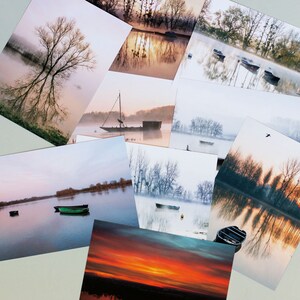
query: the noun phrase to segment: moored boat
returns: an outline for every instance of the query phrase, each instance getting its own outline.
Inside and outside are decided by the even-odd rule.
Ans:
[[[260,65],[254,63],[253,60],[245,58],[246,57],[242,57],[241,60],[241,65],[247,69],[249,71],[253,73],[257,73],[257,72],[260,67]]]
[[[222,53],[222,51],[215,49],[213,49],[213,55],[218,59],[223,62],[226,56]]]
[[[16,210],[17,211],[9,211],[9,214],[12,218],[14,216],[18,216],[19,214],[20,213]]]
[[[63,207],[59,208],[60,215],[61,214],[75,215],[79,215],[88,214],[89,212],[89,208],[74,208],[66,207]]]
[[[126,126],[124,123],[124,118],[122,113],[121,104],[121,94],[120,91],[114,105],[118,102],[119,104],[119,117],[118,120],[117,118],[118,126],[113,126],[107,127],[109,126],[104,126],[111,112],[110,112],[108,116],[100,128],[108,132],[123,132],[136,131],[140,131],[161,130],[162,121],[151,120],[149,121],[142,121],[142,126]],[[113,106],[112,110],[115,107]]]
[[[88,208],[88,204],[83,204],[85,205],[81,205],[65,206],[54,206],[55,212],[59,212],[59,208],[68,208],[72,209],[83,208]]]
[[[179,210],[180,208],[180,206],[171,205],[167,205],[159,203],[156,203],[156,207],[160,209],[164,209]]]
[[[241,249],[242,245],[246,238],[246,233],[245,231],[240,229],[236,226],[231,226],[220,229],[218,232],[214,241],[216,242],[230,245],[235,246],[235,252],[237,252]]]
[[[272,69],[269,68],[268,70],[264,70],[264,74],[263,78],[269,83],[275,86],[277,86],[280,79],[280,77],[276,76],[272,70]]]
[[[200,144],[212,145],[215,143],[213,142],[202,140],[199,141]]]

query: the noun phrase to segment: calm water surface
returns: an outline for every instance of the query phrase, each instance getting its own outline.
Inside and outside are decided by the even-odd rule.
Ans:
[[[168,79],[173,79],[176,73],[187,46],[189,38],[178,37],[175,39],[171,39],[164,36],[151,33],[132,30],[126,40],[119,52],[110,69],[111,71],[124,72],[133,74],[157,77]]]
[[[269,207],[258,201],[253,200],[233,191],[217,182],[214,192],[214,196],[210,220],[208,239],[213,241],[218,230],[224,227],[235,225],[247,232],[247,237],[240,251],[235,255],[234,262],[234,269],[247,276],[273,289],[277,286],[292,256],[300,241],[300,222],[285,215],[276,210]]]
[[[300,95],[300,73],[287,68],[253,54],[228,45],[199,33],[193,33],[192,37],[189,44],[186,52],[192,54],[191,60],[186,56],[181,65],[178,73],[180,77],[205,81],[213,81],[224,85],[240,87],[244,88],[298,96]],[[242,56],[253,60],[254,64],[261,65],[257,73],[252,73],[240,64],[238,61]],[[263,78],[264,74],[264,70],[268,70],[268,67],[272,69],[274,74],[280,78],[278,86],[272,85]],[[224,62],[222,62],[213,56],[213,49],[217,49],[223,52],[226,56]]]
[[[152,145],[168,147],[170,136],[172,123],[163,123],[161,129],[162,130],[153,130],[130,132],[123,132],[122,134],[127,142],[132,142]],[[76,128],[72,135],[71,139],[75,139],[77,135],[86,135],[95,137],[100,138],[105,138],[117,136],[121,134],[114,132],[115,133],[110,132],[100,129],[99,124],[93,123],[86,124],[80,123]],[[141,123],[128,123],[127,125],[128,127],[133,126],[141,126]],[[107,126],[116,126],[116,124],[107,124]]]
[[[53,198],[0,208],[0,260],[10,259],[39,254],[87,246],[89,245],[94,219],[134,226],[138,226],[138,222],[132,187],[128,187],[125,189],[115,189],[108,192],[96,193],[86,193],[78,194],[71,198]],[[82,204],[89,204],[90,215],[77,215],[73,216],[54,213],[53,206],[60,205],[79,205]],[[9,210],[19,210],[19,216],[9,217]]]
[[[206,239],[209,219],[210,205],[204,205],[199,203],[193,202],[176,201],[168,199],[161,199],[135,195],[139,223],[141,228],[174,234],[202,239]],[[180,206],[180,210],[160,209],[156,208],[156,202],[162,204]]]

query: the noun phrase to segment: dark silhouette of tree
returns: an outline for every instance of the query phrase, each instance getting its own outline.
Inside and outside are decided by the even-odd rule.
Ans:
[[[31,73],[26,75],[24,79],[17,80],[13,86],[8,86],[2,89],[5,101],[10,108],[18,114],[25,118],[34,122],[39,122],[45,125],[46,123],[55,119],[63,120],[67,114],[66,110],[60,102],[60,93],[63,86],[64,82],[70,78],[71,74],[81,67],[90,70],[94,69],[95,63],[92,51],[89,44],[85,42],[85,37],[77,27],[75,20],[68,20],[64,17],[59,17],[52,23],[48,23],[44,26],[37,27],[36,31],[41,47],[41,63],[35,66]]]
[[[93,4],[102,9],[108,13],[113,14],[111,15],[116,15],[116,10],[118,3],[119,5],[119,0],[89,0],[87,1]]]
[[[213,188],[213,183],[209,181],[205,181],[198,184],[196,194],[195,192],[196,199],[197,199],[203,203],[208,204],[210,204],[212,200]]]
[[[184,0],[166,0],[166,1],[163,6],[162,10],[165,16],[165,21],[166,27],[170,29],[170,30],[174,30],[177,26],[178,22],[182,16],[186,11],[186,5]]]

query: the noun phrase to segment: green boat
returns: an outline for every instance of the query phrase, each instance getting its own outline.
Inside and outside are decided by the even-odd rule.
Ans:
[[[62,207],[58,208],[58,209],[61,214],[81,215],[84,214],[88,214],[89,212],[89,208],[84,208],[84,207],[82,208],[78,207],[80,208],[65,207]]]

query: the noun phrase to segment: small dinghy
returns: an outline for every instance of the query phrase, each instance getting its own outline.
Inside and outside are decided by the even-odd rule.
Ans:
[[[156,203],[156,207],[160,209],[166,209],[175,210],[179,210],[180,208],[180,206],[171,205],[167,205],[158,203]]]
[[[237,226],[229,226],[231,227],[227,227],[223,228],[217,232],[216,238],[214,241],[216,242],[230,245],[235,246],[235,252],[237,252],[241,249],[242,245],[246,238],[246,233],[244,230],[240,230]]]
[[[18,214],[20,213],[16,210],[17,211],[9,211],[9,215],[12,217],[20,215]]]
[[[88,214],[89,212],[89,208],[74,208],[66,207],[63,207],[59,208],[60,215],[61,214],[75,215],[79,215]]]

